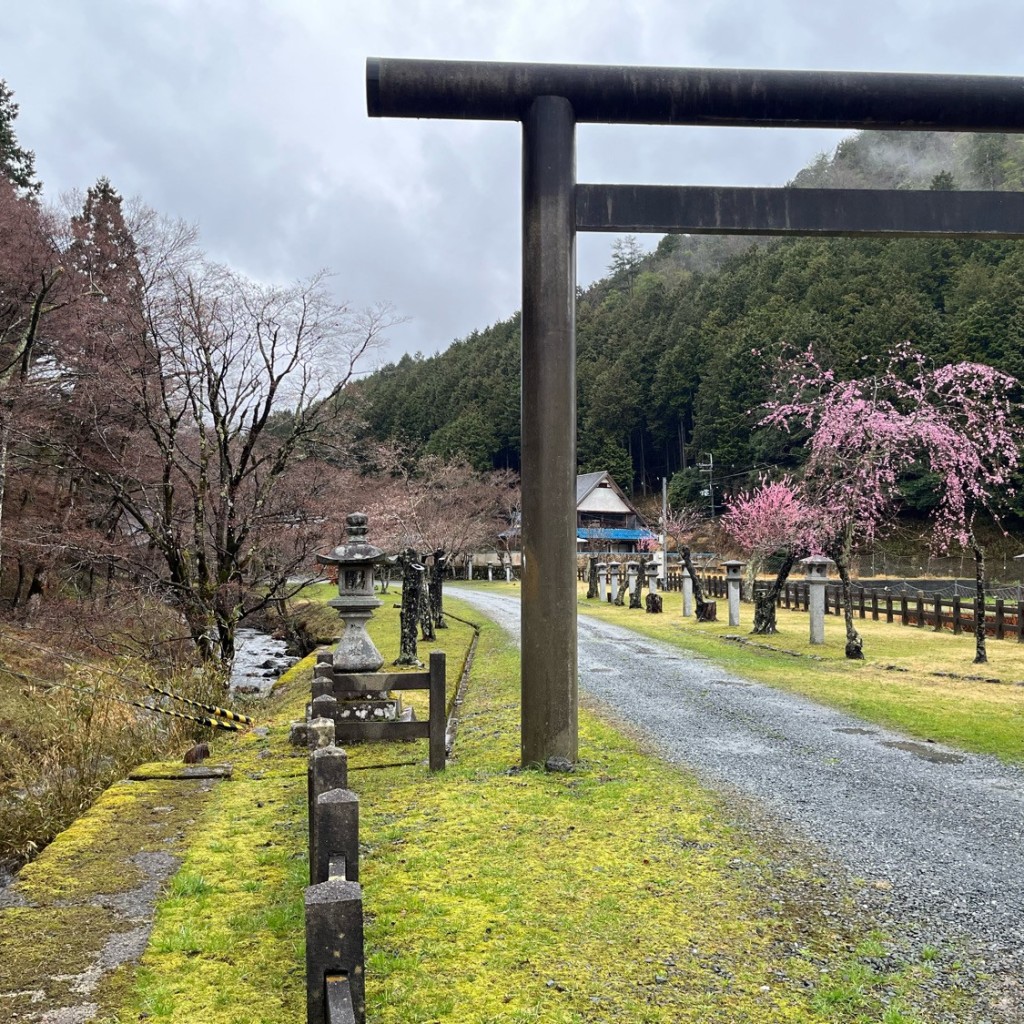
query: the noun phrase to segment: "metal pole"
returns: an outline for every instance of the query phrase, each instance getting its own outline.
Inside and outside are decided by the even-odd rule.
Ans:
[[[522,536],[525,561],[522,580],[521,754],[523,766],[577,760],[576,520],[575,319],[575,121],[571,103],[561,96],[539,96],[531,103],[523,122],[522,474]]]

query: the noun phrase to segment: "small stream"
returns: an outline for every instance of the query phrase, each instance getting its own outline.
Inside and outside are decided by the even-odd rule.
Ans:
[[[299,659],[289,654],[285,640],[279,640],[262,631],[251,628],[238,628],[235,641],[236,649],[229,680],[229,690],[233,693],[254,695],[264,697],[268,695],[276,679]]]

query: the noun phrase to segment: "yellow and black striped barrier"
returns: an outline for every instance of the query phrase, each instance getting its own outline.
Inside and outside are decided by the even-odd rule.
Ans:
[[[243,726],[234,722],[207,716],[197,716],[159,707],[139,701],[131,701],[115,697],[113,699],[150,711],[181,719],[190,720],[223,730],[239,732],[244,731]]]
[[[216,706],[202,703],[176,694],[171,691],[146,683],[140,683],[143,687],[152,692],[166,696],[172,699],[200,709],[217,718],[250,726],[255,724],[254,720],[249,716]]]

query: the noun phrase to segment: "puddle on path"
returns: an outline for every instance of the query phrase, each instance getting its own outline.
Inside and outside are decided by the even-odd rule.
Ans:
[[[929,762],[939,764],[955,764],[962,763],[967,759],[963,756],[946,752],[936,749],[928,744],[911,741],[882,741],[881,745],[891,748],[900,749]]]
[[[834,731],[841,733],[853,735],[877,735],[877,731],[860,727],[837,727]]]

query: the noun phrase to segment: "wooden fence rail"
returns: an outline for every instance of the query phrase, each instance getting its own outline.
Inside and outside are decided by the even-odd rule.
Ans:
[[[921,591],[911,595],[854,585],[852,592],[854,616],[860,618],[937,631],[950,631],[956,634],[973,632],[979,613],[984,617],[986,635],[998,639],[1013,639],[1024,643],[1024,601],[1010,601],[1000,598],[985,600],[983,608],[976,598],[959,596],[947,597],[926,594]],[[792,581],[785,584],[778,598],[779,607],[801,611],[808,611],[809,586],[806,582]],[[837,583],[825,586],[825,614],[843,615],[841,586]],[[719,574],[698,575],[701,585],[710,597],[724,597],[726,592],[725,578]],[[681,590],[681,573],[669,573],[665,589],[673,591]]]

